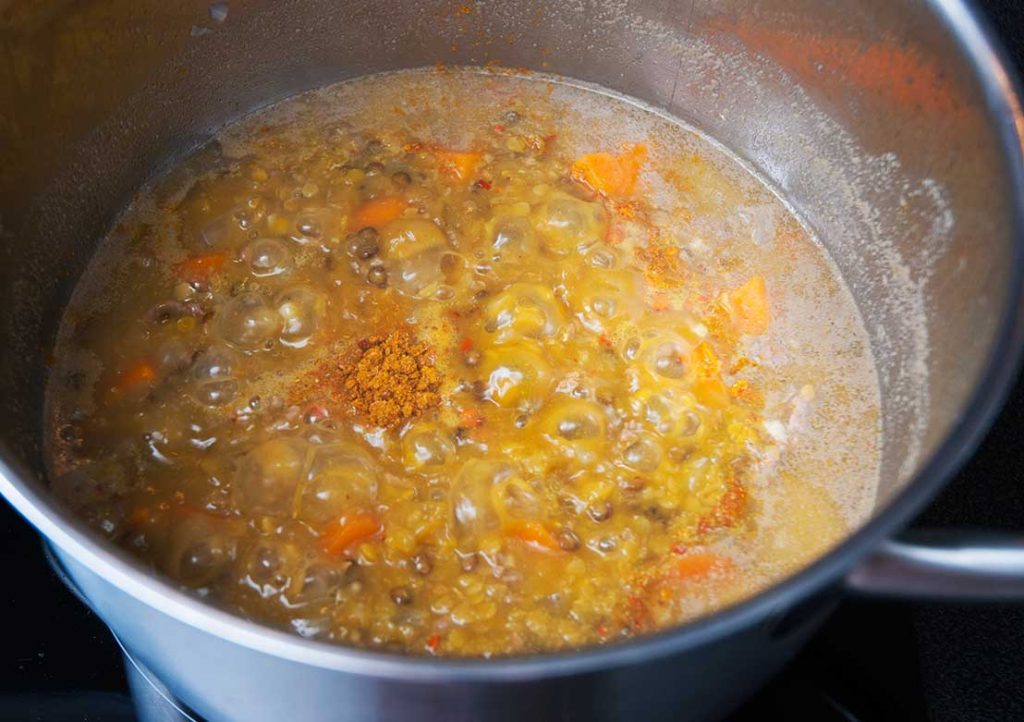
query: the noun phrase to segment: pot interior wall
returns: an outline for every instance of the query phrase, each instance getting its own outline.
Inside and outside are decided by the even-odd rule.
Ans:
[[[979,86],[946,29],[921,3],[722,0],[717,2],[587,0],[542,4],[516,0],[494,3],[301,0],[214,3],[117,0],[43,3],[0,0],[0,232],[4,240],[0,272],[0,394],[7,407],[3,443],[12,460],[41,481],[41,403],[47,355],[63,307],[94,246],[133,191],[172,159],[244,112],[305,89],[370,72],[439,64],[496,64],[566,75],[635,96],[702,129],[738,153],[778,188],[823,240],[857,298],[877,357],[883,400],[882,503],[893,496],[955,423],[988,359],[1006,302],[1012,258],[1012,210],[1008,170]]]

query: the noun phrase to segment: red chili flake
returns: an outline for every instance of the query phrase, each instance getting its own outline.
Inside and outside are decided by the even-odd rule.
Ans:
[[[473,348],[473,341],[468,337],[466,337],[461,340],[459,348],[462,353],[466,353]]]
[[[475,182],[474,187],[485,190],[489,190],[492,188],[492,184],[488,181],[481,179]]]
[[[467,407],[460,412],[460,425],[468,429],[473,429],[478,428],[484,424],[485,420],[484,416],[478,411]]]
[[[607,626],[602,623],[597,627],[597,631],[599,635],[603,637],[608,636],[609,631]]]
[[[494,130],[499,133],[503,133],[506,130],[504,125],[500,124],[496,124],[494,127]]]
[[[431,652],[436,652],[439,647],[441,642],[441,638],[439,634],[435,633],[430,636],[427,640],[426,644]]]
[[[609,350],[612,349],[612,341],[607,335],[603,334],[599,336],[599,344],[604,348]]]
[[[689,548],[685,545],[679,543],[672,545],[671,550],[672,554],[681,555],[686,554]]]
[[[329,410],[324,406],[315,402],[309,406],[303,415],[307,422],[311,423],[315,423],[329,417]]]

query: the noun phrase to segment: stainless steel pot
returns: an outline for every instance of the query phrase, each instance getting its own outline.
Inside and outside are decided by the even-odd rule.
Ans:
[[[581,0],[540,5],[520,0],[480,3],[295,0],[206,3],[147,0],[0,0],[0,229],[4,261],[0,265],[0,397],[3,403],[0,491],[46,537],[75,585],[132,654],[166,683],[171,693],[211,720],[521,719],[706,718],[724,714],[789,659],[828,611],[843,582],[863,592],[1015,597],[1024,593],[1024,552],[1015,539],[890,541],[971,452],[998,407],[1014,372],[1022,340],[1021,285],[1024,227],[1021,111],[1012,79],[984,29],[962,0],[823,2],[819,0]],[[876,514],[823,560],[755,598],[684,627],[618,646],[496,662],[427,660],[339,648],[293,637],[213,609],[153,575],[68,517],[46,490],[39,439],[46,356],[63,306],[94,245],[131,192],[171,158],[201,142],[238,114],[303,89],[374,71],[441,63],[482,64],[493,62],[572,76],[639,98],[701,128],[734,150],[780,189],[824,241],[856,297],[872,340],[883,394],[883,472]]]

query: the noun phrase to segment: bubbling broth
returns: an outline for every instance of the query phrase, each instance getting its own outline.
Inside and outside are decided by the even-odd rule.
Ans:
[[[746,597],[800,568],[837,542],[871,510],[878,470],[878,393],[869,345],[853,301],[826,255],[786,206],[736,160],[707,138],[637,103],[558,79],[466,70],[423,70],[369,77],[305,94],[245,117],[141,191],[116,223],[80,283],[62,322],[48,394],[49,458],[54,492],[103,534],[179,584],[225,609],[317,639],[417,654],[492,656],[609,643],[678,624]]]

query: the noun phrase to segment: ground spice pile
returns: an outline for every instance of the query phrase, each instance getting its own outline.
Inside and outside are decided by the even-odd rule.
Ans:
[[[329,404],[347,404],[371,425],[386,428],[394,427],[439,404],[440,376],[434,366],[433,351],[428,344],[418,341],[410,329],[402,327],[384,336],[376,336],[361,340],[345,353],[322,363],[292,390],[293,401],[308,400],[313,390]]]
[[[438,391],[441,379],[433,364],[433,352],[428,344],[417,341],[409,329],[401,328],[387,335],[368,338],[358,342],[359,354],[349,370],[344,382],[344,387],[354,408],[375,426],[393,427],[439,404],[440,398]]]

